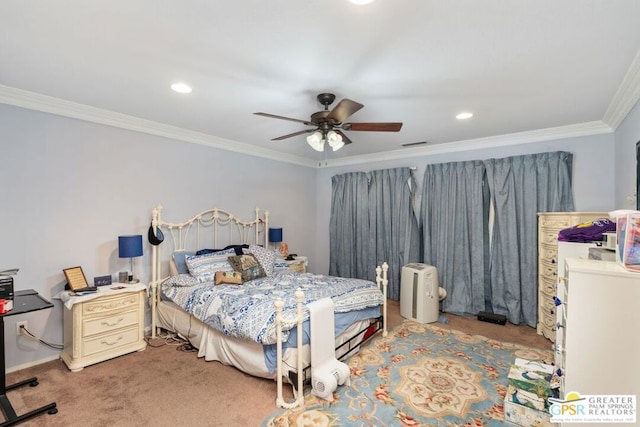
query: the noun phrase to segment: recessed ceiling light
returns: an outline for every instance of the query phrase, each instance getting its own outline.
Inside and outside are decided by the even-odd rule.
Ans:
[[[192,88],[188,85],[184,83],[180,82],[171,85],[171,89],[178,93],[187,94],[192,92]]]
[[[366,5],[371,3],[376,0],[349,0],[352,4],[359,5]]]
[[[463,112],[458,114],[457,113],[456,118],[459,120],[465,120],[470,118],[473,117],[473,114],[469,112]]]

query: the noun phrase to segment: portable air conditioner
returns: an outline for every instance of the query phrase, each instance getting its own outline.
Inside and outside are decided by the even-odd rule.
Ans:
[[[402,267],[401,278],[400,301],[400,311],[402,317],[422,323],[429,323],[437,321],[439,316],[439,285],[437,271],[434,266],[418,263],[411,263]]]

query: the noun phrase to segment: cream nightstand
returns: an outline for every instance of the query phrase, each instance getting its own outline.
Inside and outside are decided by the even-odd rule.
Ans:
[[[61,354],[62,359],[71,371],[76,372],[81,370],[86,366],[114,358],[131,352],[143,350],[147,347],[144,335],[144,308],[146,292],[146,286],[142,284],[128,285],[115,283],[100,289],[97,293],[81,296],[61,298],[65,304],[64,315],[64,349]],[[117,286],[124,286],[124,289],[114,290]]]
[[[294,260],[286,261],[290,269],[294,271],[295,272],[302,273],[306,273],[307,269],[308,262],[308,258],[305,256],[296,256]]]

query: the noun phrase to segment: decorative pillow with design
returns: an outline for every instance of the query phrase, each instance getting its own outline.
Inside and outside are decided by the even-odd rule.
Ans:
[[[227,257],[235,255],[235,251],[231,248],[230,250],[201,255],[192,256],[188,255],[185,258],[189,273],[193,276],[200,282],[210,282],[214,281],[215,271],[233,271],[233,268],[229,262]]]
[[[234,271],[216,271],[214,281],[215,285],[224,284],[237,284],[239,285],[243,283],[242,276],[240,272]]]
[[[266,273],[257,258],[252,254],[245,254],[243,255],[231,256],[227,259],[232,266],[234,270],[241,273],[243,281],[247,281],[262,277],[266,277]]]
[[[263,268],[267,276],[270,276],[273,272],[274,264],[277,255],[276,251],[264,248],[264,247],[256,245],[249,245],[248,249],[244,250],[245,254],[249,253],[254,255],[260,264]]]

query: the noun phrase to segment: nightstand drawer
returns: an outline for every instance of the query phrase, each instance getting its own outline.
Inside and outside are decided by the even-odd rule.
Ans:
[[[83,345],[83,356],[86,357],[98,353],[106,352],[130,344],[135,343],[138,339],[138,332],[137,327],[132,327],[127,329],[119,330],[116,332],[100,336],[90,339],[84,340]]]
[[[140,293],[125,293],[121,294],[102,297],[95,300],[90,301],[83,304],[83,315],[88,316],[100,314],[108,312],[112,310],[123,310],[129,308],[135,309],[139,304]]]
[[[289,264],[289,267],[292,271],[300,273],[305,273],[306,271],[306,266],[304,261],[300,261],[293,263]]]
[[[97,334],[110,331],[128,326],[139,324],[138,311],[128,311],[130,312],[121,313],[107,317],[87,319],[83,324],[83,331],[82,336],[86,337]]]
[[[307,269],[308,259],[306,256],[296,256],[295,259],[286,261],[290,270],[291,270],[298,273],[306,273]]]

